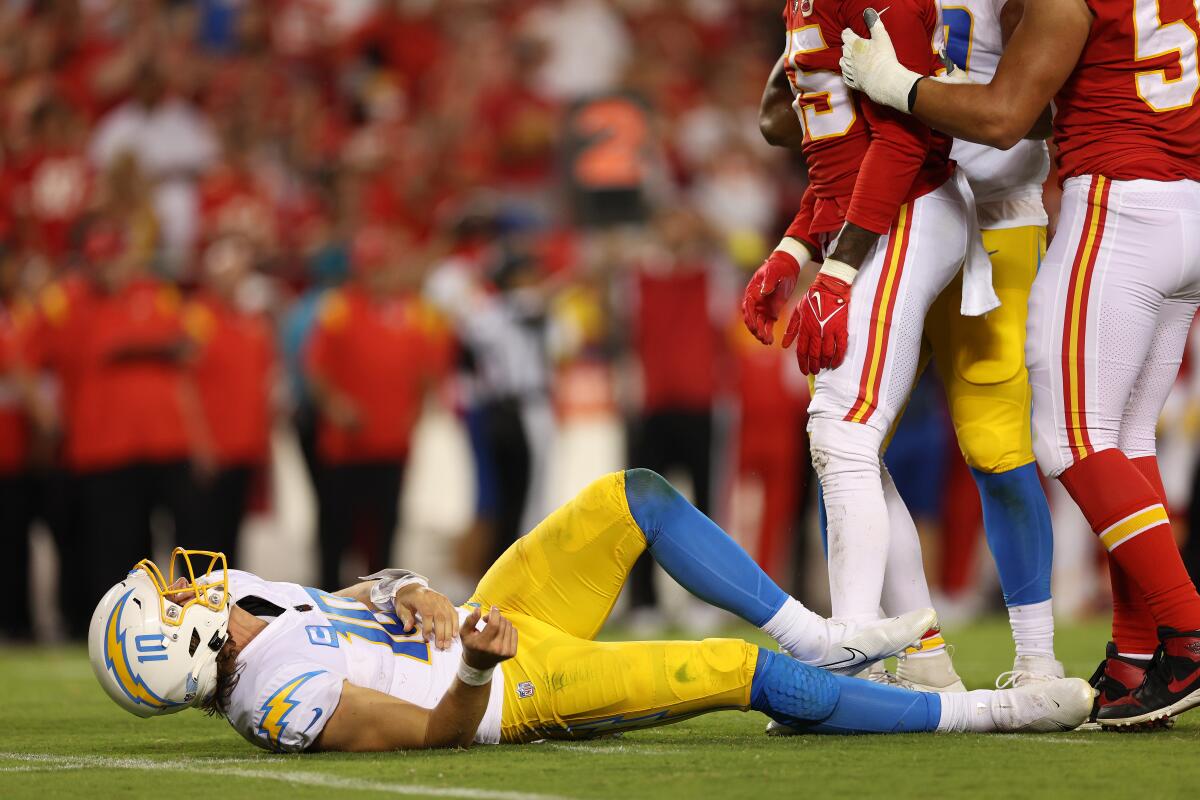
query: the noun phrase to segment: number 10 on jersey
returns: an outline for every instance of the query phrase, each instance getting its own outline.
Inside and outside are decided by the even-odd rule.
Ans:
[[[789,31],[786,54],[786,70],[795,94],[793,106],[804,130],[805,140],[810,141],[846,135],[856,119],[855,107],[849,90],[842,81],[840,74],[829,70],[805,71],[798,65],[799,57],[804,54],[828,49],[818,24]]]

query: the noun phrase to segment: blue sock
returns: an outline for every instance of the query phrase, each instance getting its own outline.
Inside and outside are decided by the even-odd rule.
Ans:
[[[712,521],[693,506],[656,472],[644,469],[632,469],[625,472],[625,490],[631,514],[645,536],[651,556],[677,582],[698,598],[734,614],[759,627],[764,626],[790,597],[768,577],[746,552]]]
[[[1050,514],[1035,463],[1000,473],[987,473],[972,469],[981,499],[987,541],[996,563],[1006,605],[1010,607],[1043,602],[1051,598],[1051,572],[1053,545]]]
[[[935,694],[917,692],[826,672],[783,655],[760,649],[751,689],[751,708],[762,712],[783,723],[812,733],[831,734],[920,732],[936,730],[941,716],[940,698]]]

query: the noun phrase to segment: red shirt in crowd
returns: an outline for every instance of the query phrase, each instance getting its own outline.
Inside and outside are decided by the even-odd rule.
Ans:
[[[10,475],[21,472],[27,465],[30,452],[30,435],[29,422],[14,375],[22,366],[30,332],[32,311],[22,304],[0,302],[0,476]]]
[[[711,407],[715,389],[720,334],[712,323],[709,311],[709,278],[705,267],[665,270],[660,273],[640,270],[637,279],[639,303],[636,321],[635,345],[642,367],[645,412],[668,409],[705,411]]]
[[[223,163],[212,171],[201,181],[199,189],[199,207],[201,219],[201,233],[203,237],[212,237],[220,232],[232,230],[240,232],[257,240],[273,244],[276,238],[275,232],[276,216],[273,200],[267,188],[251,173]]]
[[[323,416],[319,422],[318,447],[321,456],[330,463],[343,463],[398,460],[407,457],[413,429],[419,417],[425,386],[443,369],[445,336],[435,315],[418,299],[405,295],[377,299],[356,286],[333,292],[326,300],[307,353],[308,369],[347,397],[357,407],[359,425],[354,429],[342,429]]]
[[[200,349],[193,371],[205,419],[218,464],[223,467],[264,464],[267,460],[271,423],[270,402],[271,378],[275,361],[275,346],[271,328],[267,320],[260,315],[243,313],[212,294],[202,293],[186,305],[185,318],[188,333]]]
[[[31,244],[55,261],[67,253],[72,229],[87,211],[92,194],[93,172],[83,152],[76,150],[37,149],[21,158],[12,167],[13,194],[12,199],[17,210],[29,223],[27,233]]]
[[[165,461],[185,458],[191,453],[181,400],[184,367],[166,354],[184,341],[180,298],[175,288],[152,278],[138,278],[109,294],[82,279],[70,279],[51,286],[42,301],[43,322],[37,347],[40,362],[54,370],[60,378],[66,466],[78,471],[108,470],[141,461]]]

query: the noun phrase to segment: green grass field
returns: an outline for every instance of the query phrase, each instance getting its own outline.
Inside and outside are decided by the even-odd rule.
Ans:
[[[1194,794],[1200,729],[1200,711],[1181,719],[1173,731],[1148,734],[1077,733],[1046,735],[932,735],[766,738],[762,715],[726,712],[680,724],[601,741],[478,748],[472,751],[362,756],[345,755],[271,756],[248,745],[223,722],[190,712],[155,720],[138,720],[117,709],[96,686],[83,650],[5,649],[0,656],[0,798],[94,797],[142,798],[203,792],[218,798],[407,796],[482,798],[700,798],[864,796],[911,797],[1181,797]],[[1006,624],[998,620],[947,633],[957,649],[956,662],[969,687],[987,687],[1011,658]],[[1103,649],[1106,628],[1098,624],[1061,629],[1057,644],[1069,673],[1088,677]]]

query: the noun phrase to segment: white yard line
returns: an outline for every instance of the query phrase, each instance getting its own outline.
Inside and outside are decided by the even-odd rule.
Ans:
[[[0,761],[17,761],[29,766],[0,768],[0,772],[35,771],[48,768],[57,769],[97,768],[161,772],[169,770],[275,781],[290,784],[353,791],[454,798],[465,798],[469,800],[567,800],[561,796],[463,787],[444,787],[405,783],[388,783],[363,780],[307,771],[285,771],[249,769],[228,765],[235,764],[267,764],[273,759],[223,759],[165,760],[0,752]]]
[[[988,734],[988,738],[1000,738],[1018,740],[1023,742],[1080,745],[1096,745],[1096,739],[1076,736],[1067,732],[1063,735],[1047,734],[1024,734],[1020,733]]]
[[[541,746],[566,752],[577,752],[583,754],[611,754],[652,756],[650,755],[678,754],[683,751],[681,749],[671,750],[640,745],[580,743],[555,742],[545,742]]]

